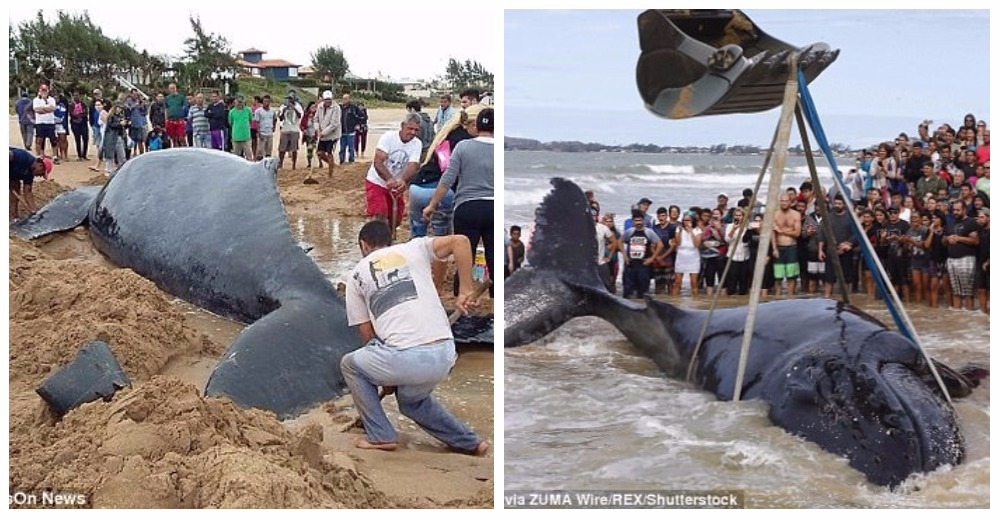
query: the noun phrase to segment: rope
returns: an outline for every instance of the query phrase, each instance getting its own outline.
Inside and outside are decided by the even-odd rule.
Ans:
[[[903,305],[891,284],[885,284],[889,277],[874,252],[873,246],[868,239],[854,210],[850,197],[844,197],[847,210],[851,217],[852,226],[862,248],[866,263],[873,274],[877,272],[880,276],[874,276],[875,282],[900,333],[913,342],[924,357],[941,390],[948,402],[952,402],[950,395],[931,358],[924,348],[909,318],[906,314]],[[801,101],[807,119],[819,145],[830,164],[836,184],[841,193],[847,194],[847,188],[840,174],[811,97],[804,74],[799,70],[798,79]]]

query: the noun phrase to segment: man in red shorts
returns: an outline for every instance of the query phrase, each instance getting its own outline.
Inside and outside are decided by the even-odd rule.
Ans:
[[[170,83],[168,86],[168,94],[165,100],[166,114],[167,120],[165,129],[173,147],[183,147],[187,145],[186,138],[186,110],[187,100],[185,95],[178,92],[176,83]]]
[[[367,216],[385,219],[393,229],[401,222],[404,212],[404,202],[402,196],[409,181],[418,169],[422,144],[417,137],[421,129],[421,117],[415,113],[409,113],[402,122],[400,131],[384,133],[380,138],[372,164],[369,169],[365,184]]]

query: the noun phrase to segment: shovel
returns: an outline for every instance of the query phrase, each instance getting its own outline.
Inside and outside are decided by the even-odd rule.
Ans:
[[[319,184],[319,181],[316,180],[312,177],[314,169],[311,166],[308,171],[307,177],[303,180],[303,184],[312,185]]]

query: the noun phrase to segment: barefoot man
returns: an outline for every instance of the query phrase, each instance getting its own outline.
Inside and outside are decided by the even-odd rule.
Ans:
[[[415,238],[403,244],[393,245],[390,226],[380,219],[364,224],[359,234],[359,245],[364,257],[351,273],[346,294],[348,319],[350,326],[357,326],[365,346],[342,357],[341,369],[367,435],[356,443],[359,448],[391,451],[398,447],[398,434],[382,408],[378,387],[394,388],[399,411],[454,451],[482,456],[491,446],[431,396],[433,388],[447,377],[457,358],[454,341],[448,318],[441,304],[431,276],[431,264],[434,259],[442,261],[453,255],[461,288],[454,305],[464,313],[474,307],[471,246],[464,235]]]
[[[774,228],[772,235],[772,242],[775,247],[773,255],[776,260],[774,264],[774,274],[777,285],[775,289],[775,294],[780,295],[781,280],[787,279],[787,296],[795,296],[796,279],[799,275],[799,265],[797,247],[797,243],[801,230],[801,216],[798,211],[791,208],[791,201],[787,192],[781,195],[779,204],[780,208],[775,217]]]

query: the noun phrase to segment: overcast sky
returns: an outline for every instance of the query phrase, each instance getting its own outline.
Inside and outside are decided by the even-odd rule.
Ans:
[[[87,9],[93,22],[103,30],[105,35],[129,40],[140,50],[145,49],[155,54],[183,55],[183,40],[194,35],[188,18],[192,14],[199,16],[205,31],[222,35],[228,39],[234,52],[253,47],[267,51],[266,59],[284,59],[304,66],[311,63],[310,53],[322,46],[337,46],[343,51],[352,72],[363,77],[375,76],[379,72],[394,79],[429,79],[444,74],[449,58],[478,61],[496,76],[502,70],[501,53],[502,24],[498,9],[482,16],[497,22],[485,26],[472,37],[456,16],[438,26],[430,21],[433,11],[350,11],[340,7],[349,3],[331,2],[321,8],[309,9],[311,2],[295,2],[283,16],[279,3],[267,5],[275,8],[263,13],[248,5],[237,9],[209,9],[184,7],[185,2],[171,1],[164,3],[137,3],[127,8],[103,8]],[[15,25],[36,15],[38,9],[11,8],[9,21]],[[55,20],[56,10],[43,10],[48,19]],[[473,13],[466,13],[470,20],[478,17]],[[154,5],[160,6],[154,11],[148,8]]]
[[[914,135],[918,124],[924,117],[958,126],[968,111],[989,122],[989,12],[953,9],[933,11],[803,11],[747,9],[748,16],[770,35],[799,47],[821,41],[841,50],[839,58],[809,86],[830,141],[859,147],[895,137],[902,130]],[[640,53],[636,20],[640,11],[509,11],[505,12],[504,106],[506,115],[505,135],[539,139],[592,141],[610,144],[651,143],[661,145],[768,144],[781,108],[758,114],[698,117],[684,120],[661,119],[646,110],[635,86],[635,66]]]

